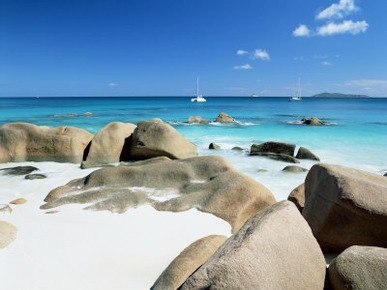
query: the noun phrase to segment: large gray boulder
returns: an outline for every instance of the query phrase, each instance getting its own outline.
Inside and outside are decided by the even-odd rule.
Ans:
[[[234,123],[236,122],[232,117],[225,113],[221,112],[216,119],[215,122],[222,123]]]
[[[329,267],[327,279],[330,289],[338,290],[341,289],[387,289],[387,249],[385,248],[364,246],[351,246],[333,260]]]
[[[0,127],[0,163],[11,162],[36,161],[51,161],[62,162],[81,163],[84,150],[94,136],[86,131],[78,128],[65,126],[53,128],[26,123],[9,123]]]
[[[179,160],[157,159],[146,162],[142,161],[137,165],[110,167],[97,170],[84,178],[74,180],[65,185],[52,190],[45,199],[47,203],[40,208],[47,209],[70,203],[76,203],[89,204],[88,209],[101,210],[108,210],[121,213],[130,208],[134,208],[144,204],[150,204],[157,210],[178,212],[195,208],[215,215],[230,223],[234,232],[238,230],[250,217],[260,210],[275,203],[275,199],[272,193],[265,187],[251,178],[235,170],[227,160],[218,156],[205,156]]]
[[[198,155],[196,146],[183,137],[176,129],[159,119],[154,119],[150,121],[145,121],[145,120],[138,122],[137,127],[134,131],[132,141],[130,153],[131,157],[135,160],[141,160],[161,156],[165,156],[174,159],[181,159],[193,157]]]
[[[290,201],[283,201],[261,211],[248,220],[240,230],[232,236],[182,285],[181,290],[190,289],[323,289],[326,269],[326,264],[322,252],[309,227],[295,206]]]
[[[271,142],[267,142],[260,144],[253,144],[251,147],[250,152],[251,154],[258,153],[272,153],[288,155],[293,157],[296,145],[287,143],[278,142],[270,141]]]
[[[111,163],[115,163],[120,161],[129,160],[130,156],[130,144],[129,139],[136,127],[136,125],[130,123],[112,122],[107,125],[97,132],[87,149],[85,150],[84,159],[81,166],[83,168],[87,168],[101,166]]]
[[[382,176],[337,165],[317,164],[312,167],[307,176],[305,182],[305,206],[302,213],[305,218],[311,227],[313,232],[322,248],[326,251],[341,251],[352,245],[369,245],[387,247],[387,179]]]
[[[227,236],[217,235],[212,235],[196,241],[182,251],[163,272],[159,277],[151,288],[152,290],[178,289],[188,278],[195,271],[210,258],[219,247],[227,240]]]

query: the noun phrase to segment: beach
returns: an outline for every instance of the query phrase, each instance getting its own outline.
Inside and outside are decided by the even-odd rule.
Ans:
[[[296,152],[302,146],[306,146],[316,154],[323,163],[343,165],[380,175],[387,173],[387,163],[384,146],[387,140],[385,115],[386,99],[376,100],[321,100],[292,105],[280,98],[253,102],[249,99],[225,98],[209,98],[208,104],[187,104],[186,99],[166,98],[155,100],[151,98],[116,98],[111,102],[105,98],[95,98],[92,106],[87,98],[69,98],[58,101],[39,99],[1,100],[1,125],[18,121],[53,127],[60,126],[74,126],[88,131],[94,135],[111,120],[136,124],[142,119],[149,120],[159,117],[197,147],[198,156],[218,156],[224,158],[239,172],[258,182],[270,190],[277,201],[285,200],[293,189],[304,182],[307,172],[291,173],[281,171],[289,163],[256,156],[249,156],[250,146],[270,141],[278,141],[295,144]],[[48,209],[40,209],[50,191],[75,179],[85,177],[100,167],[81,169],[80,163],[38,162],[25,161],[1,163],[0,169],[21,166],[34,166],[39,169],[33,173],[45,174],[46,179],[26,180],[24,176],[12,176],[0,174],[0,204],[8,204],[19,197],[28,200],[23,204],[10,204],[12,212],[1,212],[1,219],[14,225],[18,230],[15,240],[0,252],[0,274],[4,289],[107,289],[149,289],[161,273],[182,250],[195,241],[209,235],[223,235],[229,238],[232,234],[230,224],[215,215],[192,208],[182,212],[159,211],[147,204],[130,208],[122,213],[106,211],[83,210],[88,204],[68,204]],[[303,117],[316,115],[330,123],[326,126],[310,127],[294,123]],[[226,111],[237,121],[233,124],[221,124],[214,121],[220,111]],[[210,124],[188,124],[189,115],[199,115],[209,120]],[[298,165],[308,170],[318,162],[311,160],[301,160]],[[213,142],[220,146],[220,150],[211,150],[207,147]],[[341,111],[344,105],[352,110]],[[241,147],[240,151],[232,150],[236,146]],[[157,196],[169,200],[169,196]],[[31,107],[36,109],[30,115]]]

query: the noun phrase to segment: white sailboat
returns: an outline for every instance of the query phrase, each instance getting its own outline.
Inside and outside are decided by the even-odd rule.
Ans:
[[[192,98],[191,97],[191,102],[206,102],[206,100],[203,96],[199,94],[199,77],[197,77],[196,95],[196,97]]]
[[[290,99],[289,97],[289,101],[300,101],[302,100],[301,95],[301,89],[300,82],[300,78],[298,78],[298,88],[296,94],[291,97]]]

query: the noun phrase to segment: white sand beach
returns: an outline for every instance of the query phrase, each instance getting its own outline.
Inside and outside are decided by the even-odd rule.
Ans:
[[[77,164],[46,162],[26,162],[1,164],[0,168],[13,167],[23,165],[33,165],[49,178],[37,180],[25,180],[23,176],[7,176],[0,174],[0,204],[7,204],[13,200],[22,197],[28,201],[23,205],[11,205],[12,213],[0,213],[0,219],[15,225],[18,229],[15,241],[5,248],[0,250],[0,280],[2,289],[149,289],[160,274],[183,249],[193,242],[208,235],[214,234],[231,235],[230,224],[212,215],[200,212],[194,209],[182,213],[160,212],[149,206],[129,210],[123,214],[115,214],[105,211],[95,212],[83,209],[86,205],[67,205],[53,209],[59,212],[48,214],[49,210],[39,210],[45,197],[51,189],[64,184],[73,179],[85,176],[95,169],[81,170]]]

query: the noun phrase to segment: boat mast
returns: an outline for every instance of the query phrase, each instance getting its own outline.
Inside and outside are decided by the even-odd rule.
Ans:
[[[196,90],[197,88],[196,95],[198,98],[199,96],[199,77],[197,77],[197,86]]]

